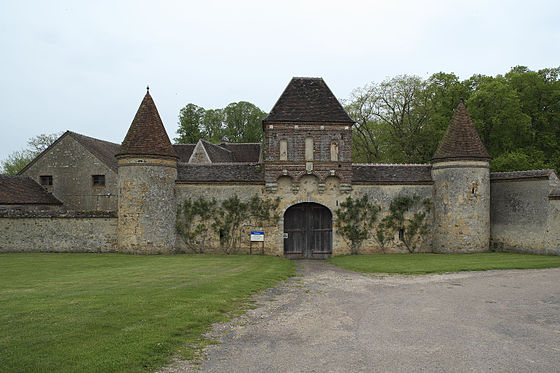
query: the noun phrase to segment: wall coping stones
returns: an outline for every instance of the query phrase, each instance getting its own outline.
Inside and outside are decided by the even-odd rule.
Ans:
[[[117,211],[84,211],[62,210],[54,210],[32,211],[27,210],[5,209],[0,209],[0,218],[117,218]]]
[[[554,170],[550,169],[543,170],[534,170],[520,171],[498,172],[490,172],[490,178],[492,182],[497,181],[516,181],[531,179],[549,179],[551,175],[555,175]]]

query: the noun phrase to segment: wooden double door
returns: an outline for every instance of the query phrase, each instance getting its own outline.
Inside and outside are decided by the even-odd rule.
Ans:
[[[285,257],[293,259],[307,258],[316,259],[322,259],[332,256],[332,215],[329,209],[324,206],[314,203],[301,203],[290,207],[284,214],[284,253]]]

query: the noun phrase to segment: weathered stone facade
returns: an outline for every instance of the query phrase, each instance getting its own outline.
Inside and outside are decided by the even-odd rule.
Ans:
[[[489,157],[462,102],[458,107],[430,165],[353,164],[351,157],[353,123],[321,78],[293,78],[263,124],[264,144],[212,144],[202,140],[195,144],[171,144],[149,92],[144,98],[121,146],[68,132],[32,162],[18,177],[4,180],[0,185],[0,251],[115,251],[144,254],[182,252],[189,251],[176,229],[176,213],[186,199],[215,199],[218,204],[236,195],[245,202],[255,195],[267,199],[280,199],[278,224],[262,227],[245,224],[240,227],[240,251],[280,256],[320,258],[350,253],[350,246],[339,233],[335,212],[348,197],[357,199],[365,195],[380,208],[379,220],[388,215],[391,202],[404,196],[431,201],[431,209],[425,217],[429,232],[420,236],[416,252],[459,253],[483,252],[491,249],[553,254],[560,254],[560,182],[553,170],[489,174]],[[360,252],[366,254],[407,252],[400,229],[382,247],[373,234],[363,243]],[[205,233],[206,252],[222,252],[219,234],[214,228]],[[264,244],[250,241],[250,231],[264,231]],[[52,176],[53,185],[43,185],[50,195],[36,185],[44,175]],[[104,175],[104,188],[92,184],[93,175]]]
[[[175,246],[175,222],[176,216],[174,186],[177,177],[176,160],[144,158],[120,158],[119,163],[119,198],[118,221],[118,239],[119,249],[124,252],[141,254],[152,253],[173,253]]]
[[[450,161],[446,162],[438,162],[432,166],[432,175],[434,182],[433,194],[434,214],[433,251],[439,253],[467,253],[487,251],[489,247],[490,237],[490,188],[489,165],[487,161]]]

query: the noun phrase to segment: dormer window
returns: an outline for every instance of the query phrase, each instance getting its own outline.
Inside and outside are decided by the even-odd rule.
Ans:
[[[287,161],[287,140],[280,140],[280,161]]]

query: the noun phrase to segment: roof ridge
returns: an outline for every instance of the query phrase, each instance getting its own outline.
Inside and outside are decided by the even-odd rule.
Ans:
[[[352,163],[352,166],[356,165],[357,166],[431,166],[431,164],[425,163],[406,163],[402,164],[398,163]]]

